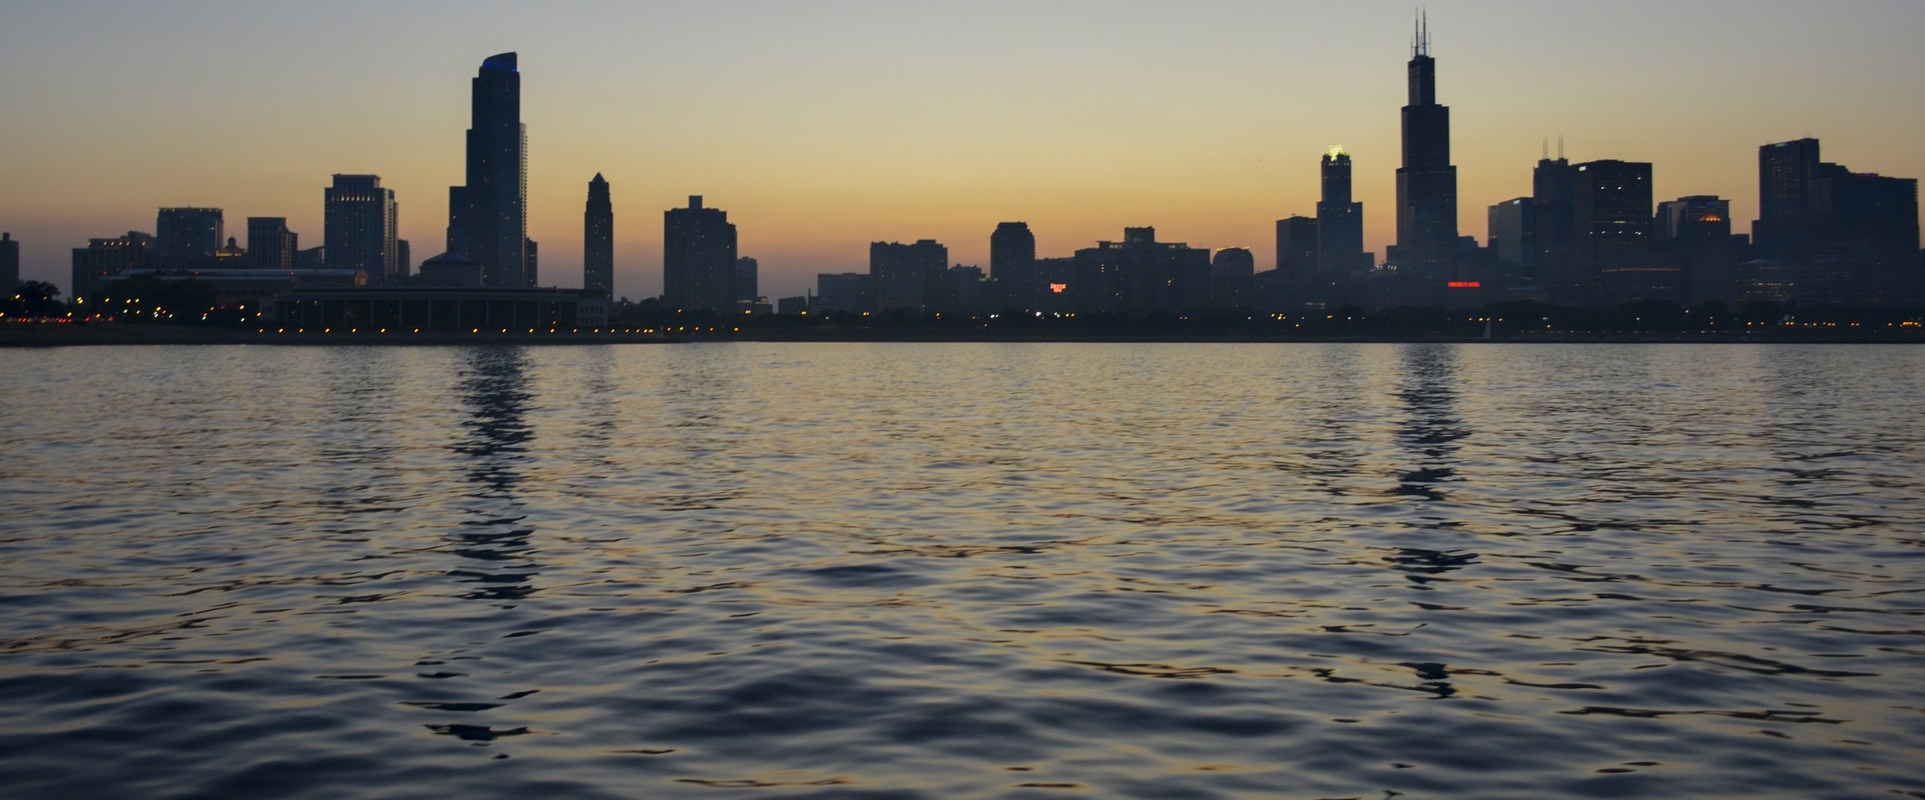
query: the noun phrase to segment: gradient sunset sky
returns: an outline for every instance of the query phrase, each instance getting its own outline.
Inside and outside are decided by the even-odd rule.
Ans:
[[[1134,2],[1129,0],[916,2],[120,2],[3,0],[0,18],[0,228],[22,241],[23,277],[69,286],[69,251],[90,238],[153,230],[157,206],[223,207],[229,233],[244,240],[246,216],[287,216],[305,248],[322,243],[322,193],[332,173],[376,173],[398,194],[401,230],[418,262],[443,250],[448,185],[462,183],[470,79],[485,56],[519,52],[529,144],[530,235],[541,244],[541,283],[580,287],[585,184],[599,171],[612,183],[616,217],[616,294],[636,299],[660,293],[662,212],[699,193],[740,227],[741,253],[761,259],[764,295],[799,295],[817,272],[866,271],[869,241],[937,238],[957,263],[988,265],[988,236],[1000,220],[1028,221],[1043,256],[1063,256],[1131,226],[1155,225],[1160,239],[1205,247],[1250,246],[1262,270],[1273,264],[1273,220],[1315,211],[1319,155],[1336,143],[1353,153],[1367,245],[1380,256],[1394,237],[1394,178],[1414,6],[1403,2]],[[1821,138],[1826,158],[1862,172],[1925,178],[1925,2],[1910,0],[1546,2],[1431,2],[1428,8],[1441,102],[1451,106],[1462,232],[1484,238],[1486,206],[1530,193],[1530,171],[1546,139],[1564,135],[1569,158],[1654,161],[1656,199],[1708,193],[1731,198],[1740,233],[1757,213],[1757,146],[1805,136]]]

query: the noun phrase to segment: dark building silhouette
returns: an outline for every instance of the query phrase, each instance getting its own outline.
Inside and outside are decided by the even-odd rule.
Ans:
[[[1546,156],[1537,163],[1533,173],[1533,231],[1532,244],[1536,251],[1536,280],[1548,293],[1553,303],[1572,304],[1582,302],[1576,293],[1577,281],[1574,274],[1576,170],[1563,156],[1561,138],[1559,158],[1553,160]]]
[[[358,270],[366,273],[371,283],[391,282],[405,276],[404,263],[400,260],[397,239],[398,209],[393,190],[381,188],[379,176],[334,174],[332,186],[325,190],[325,204],[323,241],[328,268],[340,270]]]
[[[1820,174],[1820,145],[1818,139],[1806,138],[1761,146],[1759,152],[1760,194],[1760,217],[1754,225],[1754,240],[1760,255],[1768,258],[1792,261],[1806,261],[1813,252],[1812,219],[1817,203],[1814,194]]]
[[[874,283],[871,274],[849,272],[845,273],[822,273],[817,275],[816,297],[809,303],[809,310],[813,313],[856,313],[874,310],[872,297]]]
[[[1799,304],[1911,304],[1921,300],[1917,180],[1854,172],[1841,165],[1822,161],[1818,139],[1800,139],[1760,147],[1760,218],[1753,224],[1757,250],[1765,259],[1793,265],[1798,274],[1796,294]]]
[[[299,250],[297,234],[289,230],[285,217],[248,217],[246,221],[248,242],[247,249],[247,268],[261,270],[292,270],[296,268],[296,258]]]
[[[1488,210],[1488,246],[1498,260],[1506,266],[1515,283],[1532,284],[1537,282],[1536,207],[1533,198],[1522,197],[1509,200],[1490,206]]]
[[[1659,203],[1654,219],[1652,238],[1654,249],[1677,263],[1681,269],[1682,299],[1687,304],[1718,302],[1729,306],[1738,300],[1737,252],[1731,234],[1730,201],[1719,197],[1699,195]]]
[[[609,185],[598,172],[589,183],[584,222],[584,289],[591,294],[606,298],[613,296],[613,214]]]
[[[1209,276],[1210,308],[1227,311],[1234,309],[1255,307],[1254,285],[1255,265],[1253,253],[1245,247],[1219,249],[1212,258]]]
[[[870,273],[874,282],[874,300],[876,308],[883,311],[896,310],[921,311],[933,308],[948,264],[947,248],[934,240],[923,239],[911,244],[888,242],[872,242],[870,252]]]
[[[122,237],[89,239],[88,247],[73,249],[71,265],[71,296],[76,300],[86,300],[99,290],[105,281],[129,271],[157,268],[162,262],[156,237],[142,232],[130,231]]]
[[[1391,260],[1407,275],[1423,279],[1436,278],[1446,273],[1448,262],[1458,246],[1457,183],[1456,169],[1450,162],[1450,127],[1449,108],[1436,102],[1436,65],[1429,52],[1427,21],[1421,22],[1413,42],[1413,56],[1407,67],[1408,103],[1402,110],[1402,166],[1396,171],[1397,223],[1397,252]]]
[[[486,58],[472,82],[471,126],[466,139],[466,185],[450,187],[447,251],[465,254],[481,265],[487,286],[532,287],[536,284],[536,261],[527,238],[526,207],[526,130],[520,119],[520,78],[516,53],[509,52]]]
[[[737,231],[723,210],[704,207],[702,196],[690,196],[688,208],[667,210],[664,216],[664,304],[673,309],[728,311],[734,309],[736,297],[734,280],[737,258]]]
[[[10,233],[0,231],[0,292],[4,292],[7,297],[11,296],[20,283],[19,241],[12,239]]]
[[[1319,261],[1319,236],[1318,219],[1297,215],[1276,221],[1276,268],[1287,282],[1309,283],[1317,272]]]
[[[1363,204],[1352,201],[1352,159],[1340,146],[1333,146],[1321,159],[1322,200],[1317,204],[1318,271],[1324,284],[1345,279],[1352,272],[1370,268],[1369,257],[1363,252]]]
[[[245,248],[240,247],[235,237],[228,237],[224,246],[218,249],[212,262],[211,267],[218,270],[239,270],[247,268],[247,252]]]
[[[1101,241],[1095,247],[1078,250],[1075,255],[1075,275],[1069,286],[1074,293],[1070,303],[1077,312],[1102,313],[1126,313],[1138,316],[1196,310],[1208,305],[1211,252],[1184,244],[1156,242],[1154,227],[1125,227],[1123,242]]]
[[[1039,291],[1043,291],[1036,272],[1036,248],[1035,237],[1025,222],[1000,222],[991,236],[990,247],[991,252],[990,277],[998,286],[999,296],[992,299],[995,303],[1008,308],[1027,310],[1037,308]]]
[[[172,269],[196,269],[208,267],[225,240],[223,210],[218,208],[173,207],[158,209],[156,232],[160,263],[156,266]]]
[[[734,298],[738,311],[751,309],[760,300],[759,285],[759,261],[751,257],[737,257],[733,273]]]
[[[1612,304],[1645,298],[1678,299],[1678,267],[1657,260],[1651,245],[1652,212],[1651,163],[1601,160],[1576,165],[1574,198],[1576,294],[1588,304]]]
[[[398,274],[404,276],[412,275],[414,264],[411,258],[411,247],[408,240],[396,238],[396,245]]]

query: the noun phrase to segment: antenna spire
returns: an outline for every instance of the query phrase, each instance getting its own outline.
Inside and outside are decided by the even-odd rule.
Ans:
[[[1559,141],[1558,156],[1561,161],[1565,158],[1565,153],[1564,138],[1563,134],[1559,134]]]
[[[1543,141],[1543,152],[1542,159],[1549,161],[1549,141],[1547,136]]]

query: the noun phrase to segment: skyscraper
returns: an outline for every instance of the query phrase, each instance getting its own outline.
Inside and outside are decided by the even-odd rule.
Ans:
[[[1608,304],[1652,297],[1677,300],[1678,290],[1678,268],[1654,262],[1651,242],[1653,219],[1652,167],[1650,163],[1601,160],[1575,165],[1574,217],[1575,221],[1574,274],[1578,297],[1587,304]]]
[[[1659,203],[1654,221],[1652,246],[1676,259],[1681,266],[1684,301],[1695,304],[1717,301],[1728,305],[1736,301],[1738,294],[1736,254],[1731,242],[1730,201],[1719,197],[1699,195]]]
[[[288,229],[285,217],[248,217],[247,222],[247,265],[249,269],[272,270],[291,270],[295,268],[298,249],[298,235]]]
[[[1799,272],[1797,291],[1800,304],[1902,304],[1918,302],[1921,286],[1916,180],[1854,172],[1841,165],[1822,161],[1818,139],[1800,139],[1760,147],[1760,217],[1754,225],[1755,241],[1764,256],[1796,265]]]
[[[20,283],[19,268],[19,241],[11,239],[10,233],[0,232],[0,294],[9,298]]]
[[[223,210],[218,208],[172,207],[159,209],[156,230],[161,266],[170,269],[196,269],[207,265],[225,242]]]
[[[1533,245],[1537,252],[1536,260],[1538,281],[1547,289],[1553,302],[1571,304],[1583,302],[1576,292],[1576,281],[1573,271],[1575,236],[1575,188],[1576,172],[1562,153],[1561,138],[1559,157],[1554,160],[1547,156],[1539,161],[1533,173],[1534,236]]]
[[[330,269],[363,271],[371,282],[391,282],[405,275],[396,242],[398,210],[393,191],[380,187],[380,176],[335,174],[332,186],[325,190],[323,246],[327,265]]]
[[[995,299],[1002,305],[1011,308],[1026,310],[1035,308],[1040,288],[1035,269],[1036,252],[1035,237],[1025,222],[1001,222],[991,236],[991,260],[990,277],[997,282],[1001,297]]]
[[[1761,146],[1759,152],[1760,196],[1760,217],[1754,227],[1754,241],[1761,254],[1769,258],[1802,261],[1810,257],[1814,248],[1812,225],[1815,185],[1820,175],[1820,142],[1816,139],[1807,138]]]
[[[880,310],[924,311],[932,306],[948,265],[948,249],[935,240],[923,239],[911,244],[891,242],[872,242],[870,257],[870,270],[875,289],[875,305]]]
[[[1413,40],[1412,58],[1407,67],[1408,103],[1402,110],[1402,166],[1396,171],[1397,223],[1397,255],[1390,260],[1419,278],[1438,277],[1456,248],[1458,236],[1456,168],[1450,163],[1450,134],[1449,107],[1436,103],[1436,66],[1431,54],[1426,18],[1420,21]]]
[[[613,267],[613,216],[609,185],[598,172],[589,184],[585,215],[584,264],[583,288],[594,295],[606,298],[612,297]]]
[[[754,306],[761,298],[759,291],[759,261],[752,257],[737,257],[733,272],[733,287],[736,311],[752,310]]]
[[[1535,205],[1532,198],[1524,197],[1509,200],[1490,206],[1488,210],[1488,246],[1496,255],[1499,260],[1511,266],[1511,271],[1527,283],[1535,283],[1537,256],[1535,244]]]
[[[1367,260],[1363,253],[1363,209],[1361,203],[1352,202],[1352,158],[1339,146],[1332,146],[1321,159],[1322,200],[1317,204],[1318,269],[1322,282],[1344,279],[1350,272],[1367,267]]]
[[[1284,280],[1293,284],[1311,281],[1319,263],[1319,248],[1318,221],[1314,218],[1295,215],[1276,222],[1276,268]]]
[[[725,211],[703,207],[703,197],[690,195],[688,208],[665,211],[664,246],[664,303],[671,309],[727,311],[735,306],[734,272],[737,259],[737,233],[735,225],[728,222]]]
[[[526,219],[526,174],[525,127],[520,121],[520,81],[516,53],[509,52],[487,57],[472,82],[471,126],[466,139],[466,185],[450,187],[447,251],[463,254],[482,266],[484,284],[492,286],[531,287],[536,283],[534,259],[529,255]]]

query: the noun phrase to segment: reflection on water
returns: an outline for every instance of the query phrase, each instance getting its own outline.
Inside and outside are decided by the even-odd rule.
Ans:
[[[275,797],[404,796],[957,798],[1924,797],[1917,688],[1925,679],[1918,530],[1925,513],[1925,350],[1901,347],[1390,345],[711,345],[533,348],[154,348],[0,351],[0,404],[12,440],[0,487],[0,784],[8,797]]]

